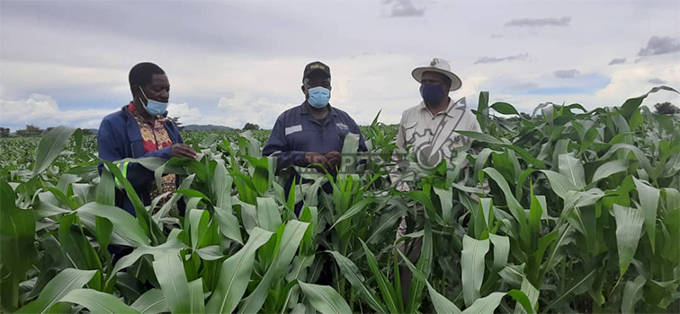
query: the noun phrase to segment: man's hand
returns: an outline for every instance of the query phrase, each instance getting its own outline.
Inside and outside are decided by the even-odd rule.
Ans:
[[[191,146],[184,144],[173,144],[171,147],[171,156],[174,157],[196,159],[197,155],[193,148]]]
[[[327,161],[327,167],[331,173],[336,173],[338,169],[341,165],[341,154],[336,151],[332,151],[325,154],[324,157],[326,157]]]
[[[326,165],[328,161],[325,156],[317,152],[307,152],[305,155],[306,161],[307,159],[308,164],[321,164],[325,166]]]
[[[316,170],[320,172],[325,172],[324,167],[328,167],[328,162],[327,158],[323,155],[317,152],[309,152],[305,154],[305,155],[308,165],[313,165]]]

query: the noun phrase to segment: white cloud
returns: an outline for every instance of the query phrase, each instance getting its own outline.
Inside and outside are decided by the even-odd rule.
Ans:
[[[193,124],[205,124],[205,116],[201,113],[199,109],[194,107],[190,107],[187,103],[170,103],[167,109],[169,117],[178,117],[180,122],[184,125]]]
[[[218,109],[224,109],[225,113],[221,117],[221,122],[219,124],[237,128],[241,128],[248,122],[257,124],[262,127],[270,128],[274,123],[279,114],[289,107],[288,105],[274,101],[266,97],[260,97],[245,93],[237,93],[231,97],[221,97],[217,105]]]
[[[115,107],[109,110],[97,109],[69,110],[64,110],[60,109],[55,100],[50,96],[38,94],[31,94],[27,99],[11,100],[0,99],[0,124],[7,126],[14,130],[28,124],[34,124],[45,127],[65,124],[70,125],[87,128],[97,127],[98,124],[93,121],[100,121],[105,115],[115,111]]]
[[[562,17],[560,18],[530,18],[514,19],[505,23],[505,26],[516,27],[537,27],[556,26],[561,27],[565,26],[569,26],[571,21],[571,17]]]
[[[602,100],[610,105],[621,105],[626,98],[639,96],[645,93],[658,84],[649,82],[649,77],[655,76],[666,81],[666,85],[676,88],[680,86],[680,64],[655,64],[642,62],[637,64],[627,65],[611,73],[611,83],[605,88],[596,93],[595,97]],[[651,106],[658,102],[669,101],[676,104],[680,103],[680,95],[670,92],[663,91],[650,95],[644,103]]]
[[[567,70],[558,70],[553,72],[554,75],[559,78],[573,78],[579,75],[581,73],[577,70],[575,69],[571,69]]]

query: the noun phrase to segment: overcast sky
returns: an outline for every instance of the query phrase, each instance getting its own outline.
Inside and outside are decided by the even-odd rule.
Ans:
[[[155,62],[167,72],[171,85],[169,113],[185,124],[216,124],[240,128],[248,121],[269,129],[280,112],[305,100],[300,88],[303,66],[318,59],[331,67],[332,78],[331,104],[348,112],[360,124],[368,124],[381,109],[382,122],[397,123],[403,110],[419,102],[418,84],[410,75],[411,70],[437,56],[450,61],[454,72],[462,78],[463,88],[450,94],[452,98],[465,97],[474,109],[480,91],[489,90],[492,101],[507,101],[527,112],[541,102],[569,103],[578,102],[588,108],[619,105],[627,98],[637,96],[660,84],[680,89],[680,1],[568,1],[447,1],[419,0],[255,1],[0,1],[0,126],[16,129],[31,123],[44,127],[62,124],[96,129],[102,117],[131,101],[127,77],[130,67],[141,61]],[[679,96],[665,91],[648,99],[647,106],[666,99],[680,105]]]

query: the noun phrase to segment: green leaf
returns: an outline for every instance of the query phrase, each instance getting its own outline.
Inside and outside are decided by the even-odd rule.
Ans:
[[[419,259],[416,266],[419,273],[423,275],[422,277],[415,277],[411,283],[411,287],[409,292],[410,300],[407,311],[411,313],[416,312],[419,307],[422,300],[421,295],[432,269],[433,253],[433,247],[432,230],[429,221],[425,221],[424,228],[424,235]]]
[[[259,196],[257,199],[257,213],[259,225],[262,228],[269,231],[274,232],[282,223],[280,211],[274,199],[269,197],[264,198]]]
[[[298,280],[298,284],[312,306],[319,312],[324,314],[347,313],[352,313],[352,311],[341,295],[336,292],[332,287],[328,286],[304,283]]]
[[[465,235],[463,239],[463,249],[461,253],[461,266],[463,294],[466,305],[471,305],[474,301],[480,297],[480,290],[484,276],[485,264],[484,257],[489,249],[489,240],[477,240]]]
[[[131,306],[134,309],[142,313],[148,314],[152,314],[165,312],[169,312],[169,308],[165,296],[161,290],[156,288],[147,291],[138,298]]]
[[[114,296],[109,294],[91,289],[76,289],[71,291],[66,295],[60,299],[60,302],[67,302],[82,305],[93,313],[140,313],[133,308],[127,305],[122,301]]]
[[[580,287],[585,283],[589,281],[590,278],[598,272],[598,268],[595,268],[583,277],[583,278],[573,285],[550,303],[545,307],[544,312],[548,312],[548,310],[557,304],[559,304],[566,297],[570,295],[574,291]]]
[[[489,118],[489,108],[488,103],[489,99],[489,95],[488,91],[483,91],[479,93],[478,105],[476,115],[477,120],[480,125],[482,131],[487,131],[488,124]]]
[[[453,191],[450,189],[442,189],[436,187],[432,188],[439,198],[441,206],[442,212],[442,217],[447,224],[453,224],[454,220],[453,213]]]
[[[616,236],[619,259],[619,268],[621,276],[625,273],[635,254],[641,234],[641,230],[644,220],[639,210],[614,204],[613,207],[613,212],[616,222]]]
[[[205,308],[203,288],[203,282],[202,278],[199,278],[189,283],[189,288],[190,296],[189,294],[191,313],[205,313]]]
[[[639,111],[639,108],[642,102],[649,94],[657,92],[661,90],[671,91],[677,93],[679,92],[671,87],[663,86],[659,86],[653,88],[647,93],[641,96],[633,98],[627,99],[621,107],[621,111],[626,119],[630,119],[634,113]]]
[[[507,147],[518,153],[525,161],[540,169],[542,169],[546,168],[545,163],[539,159],[535,157],[530,153],[524,149],[518,146],[514,145],[505,145],[505,147]]]
[[[382,297],[386,304],[390,312],[400,312],[400,307],[397,303],[398,298],[395,290],[387,278],[380,270],[377,260],[374,255],[371,251],[363,241],[360,239],[364,252],[366,256],[367,262],[372,273],[378,284]]]
[[[244,246],[238,252],[231,256],[222,263],[219,279],[216,287],[207,305],[207,311],[210,313],[232,313],[246,291],[252,271],[257,249],[269,241],[273,233],[255,226],[251,232],[248,240]]]
[[[599,160],[603,161],[608,159],[615,153],[620,150],[628,152],[633,153],[640,164],[648,173],[651,172],[651,166],[649,160],[646,156],[644,152],[637,147],[629,144],[619,143],[620,144],[615,144],[611,146],[611,147]]]
[[[592,127],[586,132],[583,139],[581,143],[581,148],[580,146],[579,154],[581,154],[591,147],[595,140],[598,136],[599,132],[597,128]]]
[[[508,290],[507,295],[511,296],[516,302],[514,314],[525,313],[534,313],[533,308],[532,310],[531,302],[524,292],[516,289],[513,289],[509,291]]]
[[[276,255],[271,265],[260,282],[252,293],[248,297],[243,300],[243,304],[238,313],[253,313],[259,311],[267,298],[268,292],[273,280],[281,278],[295,255],[302,239],[310,224],[291,219],[285,226]]]
[[[217,164],[215,168],[212,185],[211,186],[213,199],[216,207],[227,208],[231,209],[232,202],[231,201],[232,197],[231,193],[233,180],[227,171],[222,160],[216,160]]]
[[[176,313],[183,313],[191,311],[191,298],[189,295],[189,284],[185,275],[183,263],[178,254],[167,253],[154,257],[153,268],[159,283],[168,303],[170,310]]]
[[[517,115],[519,114],[515,108],[511,104],[504,102],[497,102],[493,104],[492,103],[491,108],[502,114],[509,115],[513,114]]]
[[[539,170],[545,174],[549,181],[553,191],[557,195],[564,200],[567,200],[569,196],[569,191],[577,191],[578,189],[567,177],[559,173],[553,171],[547,170]]]
[[[95,270],[83,270],[68,268],[62,271],[51,280],[47,284],[42,290],[38,298],[30,303],[21,308],[16,312],[21,313],[43,313],[49,310],[50,307],[61,300],[63,296],[67,295],[71,291],[82,287],[86,284],[93,278],[97,271]]]
[[[138,247],[130,253],[120,258],[111,272],[115,274],[119,271],[132,265],[140,258],[145,255],[153,255],[156,260],[166,255],[179,254],[179,250],[186,247],[183,243],[179,241],[178,236],[182,233],[181,229],[172,229],[165,243],[157,246],[151,246],[143,245]]]
[[[510,244],[509,237],[505,236],[500,236],[495,234],[489,233],[489,239],[493,246],[493,253],[494,257],[493,264],[493,269],[499,271],[506,266],[509,254],[510,248]]]
[[[489,148],[484,148],[477,156],[475,160],[475,171],[476,177],[481,183],[482,177],[482,171],[490,155],[494,151]]]
[[[42,136],[37,148],[34,167],[32,173],[33,177],[46,169],[57,157],[64,149],[69,144],[71,136],[76,129],[64,126],[60,126],[52,129]]]
[[[374,291],[365,286],[365,279],[362,275],[358,267],[349,259],[336,251],[326,251],[333,256],[341,272],[354,288],[357,289],[364,300],[374,311],[382,313],[388,312],[385,307],[376,296]]]
[[[434,306],[437,313],[449,313],[460,314],[461,312],[459,308],[455,304],[439,293],[435,290],[427,280],[426,275],[416,268],[416,267],[404,254],[401,250],[395,250],[401,257],[403,262],[404,262],[415,278],[425,283],[428,289],[429,295],[430,293],[430,298]]]
[[[16,198],[12,187],[3,180],[0,180],[0,263],[3,277],[1,286],[9,285],[11,290],[7,291],[3,289],[0,299],[3,308],[15,310],[19,305],[18,294],[18,284],[25,279],[26,272],[30,269],[38,257],[38,252],[34,244],[36,225],[33,211],[23,210],[16,208],[15,202]]]
[[[343,215],[339,217],[336,221],[331,227],[331,229],[332,229],[341,222],[346,220],[361,212],[363,210],[375,200],[376,199],[370,198],[365,198],[353,204]]]
[[[534,287],[526,278],[524,278],[521,285],[521,291],[524,295],[528,304],[522,303],[522,307],[516,306],[515,309],[515,313],[534,313],[538,311],[538,306],[539,290]]]
[[[474,140],[491,144],[502,145],[510,144],[507,142],[505,142],[491,135],[484,133],[469,131],[456,130],[456,133]]]
[[[502,299],[506,294],[501,292],[494,292],[485,297],[477,299],[471,306],[465,309],[462,313],[466,314],[468,313],[472,314],[477,313],[481,314],[482,313],[494,313],[495,309],[499,306]]]
[[[229,206],[229,210],[218,207],[214,207],[215,216],[218,222],[221,234],[230,239],[240,244],[243,244],[243,242],[240,230],[240,224],[237,217],[235,217]]]
[[[514,196],[505,178],[494,168],[485,168],[484,172],[492,178],[501,189],[503,193],[510,212],[519,224],[520,240],[526,243],[530,237],[527,219],[524,209]]]
[[[192,189],[179,189],[175,190],[175,193],[183,195],[188,198],[199,198],[209,203],[211,203],[211,201],[205,194],[200,191]]]
[[[622,300],[621,305],[621,313],[635,313],[635,306],[639,300],[643,297],[643,288],[646,282],[646,280],[643,276],[639,275],[632,281],[627,281],[624,288]]]
[[[593,175],[592,179],[591,184],[608,177],[616,173],[622,172],[627,170],[627,163],[623,160],[614,160],[605,163],[598,167]]]
[[[207,233],[210,216],[208,210],[192,209],[188,212],[189,229],[191,244],[193,249],[198,249],[199,238],[203,236]]]
[[[100,181],[97,186],[96,195],[96,199],[97,203],[110,206],[115,206],[115,184],[113,178],[111,174],[106,167],[102,167],[102,171],[100,177]]]
[[[94,249],[85,234],[75,214],[63,215],[59,220],[58,236],[64,252],[75,265],[78,269],[96,269],[101,268],[101,263]]]
[[[117,180],[123,184],[125,192],[128,198],[133,205],[137,222],[144,232],[150,239],[152,243],[157,244],[161,243],[164,239],[164,235],[158,226],[153,221],[133,186],[122,173],[114,163],[104,160],[102,161]]]
[[[644,223],[645,229],[650,241],[652,253],[655,253],[655,246],[656,224],[657,212],[660,196],[660,190],[648,185],[634,177],[633,180],[637,190],[640,201],[640,205],[644,219]]]
[[[177,194],[173,193],[169,201],[165,202],[159,210],[153,216],[153,220],[157,222],[161,220],[161,218],[166,217],[166,216],[177,202],[183,197],[181,194]],[[192,174],[187,177],[183,179],[178,189],[186,189],[190,187],[196,175]],[[193,208],[190,205],[189,208]]]
[[[99,244],[100,254],[107,252],[104,254],[108,254],[107,248],[110,242],[113,231],[113,225],[110,221],[106,219],[101,217],[97,217],[96,220],[95,234],[97,241]]]
[[[396,222],[407,213],[407,208],[404,204],[399,202],[395,200],[389,200],[390,205],[391,206],[383,210],[382,214],[378,220],[379,222],[376,227],[375,227],[366,241],[368,243],[374,244],[378,242],[384,234],[383,230],[384,231],[389,229],[394,228]],[[394,209],[389,210],[390,207]]]
[[[455,304],[439,293],[427,282],[427,286],[430,297],[431,300],[436,312],[442,314],[460,314],[461,312],[459,308]]]
[[[219,245],[209,245],[211,246],[206,246],[199,249],[195,251],[203,260],[210,261],[221,259],[226,256],[222,253],[222,251]]]
[[[113,232],[129,242],[133,246],[147,245],[150,241],[146,235],[133,216],[124,210],[117,207],[92,202],[81,206],[77,211],[80,216],[89,217],[94,217],[93,216],[105,218],[111,222],[114,225]]]
[[[559,169],[560,173],[566,177],[572,184],[580,190],[585,187],[585,180],[584,169],[582,164],[579,160],[575,158],[570,154],[562,154],[558,156],[559,164]]]

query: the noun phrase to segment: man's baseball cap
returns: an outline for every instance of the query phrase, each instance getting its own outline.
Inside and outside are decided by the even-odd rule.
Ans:
[[[312,74],[319,73],[323,75],[324,75],[330,79],[330,68],[325,64],[319,61],[315,61],[306,65],[303,72],[303,81],[307,78]]]

